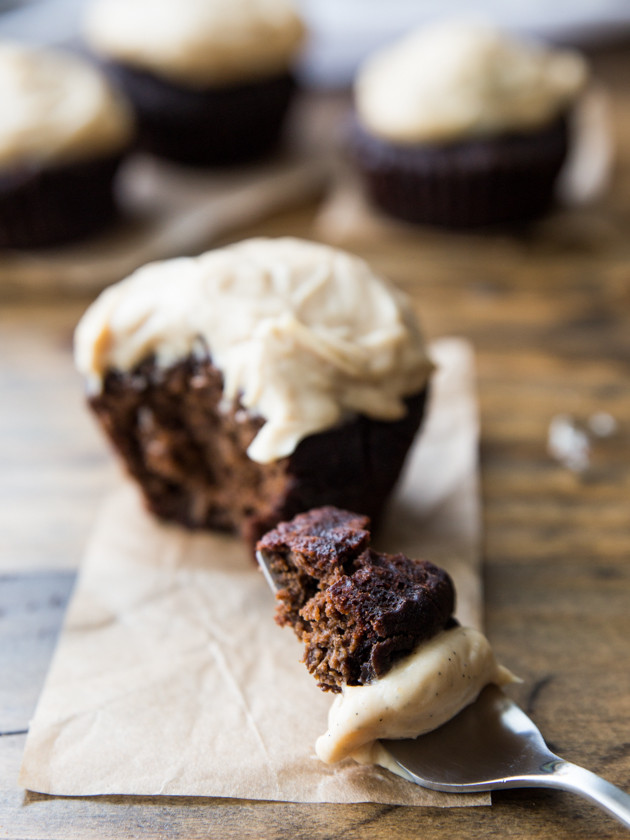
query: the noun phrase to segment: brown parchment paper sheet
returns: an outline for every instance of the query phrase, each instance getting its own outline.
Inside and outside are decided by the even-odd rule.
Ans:
[[[291,632],[273,623],[273,597],[243,543],[225,535],[199,535],[159,524],[143,510],[135,487],[126,483],[105,503],[85,555],[57,649],[27,739],[20,780],[27,789],[58,795],[132,794],[143,795],[189,795],[306,802],[374,802],[441,806],[489,804],[488,795],[452,796],[424,790],[377,767],[361,767],[349,760],[329,768],[314,756],[314,740],[324,731],[332,695],[321,692],[300,661],[301,647]],[[378,541],[383,548],[437,561],[452,572],[458,591],[458,615],[464,623],[481,624],[482,600],[479,571],[479,500],[477,484],[477,416],[471,346],[459,339],[441,339],[430,348],[437,367],[429,413]]]

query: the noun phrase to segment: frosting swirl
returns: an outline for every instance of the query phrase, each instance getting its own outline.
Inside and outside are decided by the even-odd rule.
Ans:
[[[107,369],[130,370],[145,357],[154,356],[158,365],[167,367],[191,354],[208,355],[223,374],[226,406],[238,398],[246,409],[266,420],[247,452],[254,461],[268,462],[290,454],[302,438],[333,426],[358,413],[385,420],[397,420],[406,414],[405,397],[422,390],[432,369],[412,309],[403,294],[373,273],[365,261],[337,249],[293,238],[252,239],[193,258],[182,258],[149,264],[101,294],[84,315],[75,334],[75,359],[92,392],[99,391]]]
[[[85,22],[85,36],[95,51],[108,58],[143,69],[177,82],[196,87],[217,84],[234,83],[286,71],[303,39],[304,27],[290,0],[96,0],[88,10]]]
[[[447,142],[517,130],[533,130],[546,124],[560,113],[573,101],[585,84],[587,73],[585,61],[576,52],[550,49],[538,44],[518,41],[489,26],[455,21],[442,23],[419,30],[368,59],[357,75],[355,93],[357,114],[362,125],[373,134],[397,143]]]
[[[116,150],[123,147],[130,139],[133,129],[132,117],[128,106],[112,89],[100,72],[79,57],[56,50],[36,48],[8,42],[0,42],[0,167],[22,162],[36,163],[74,160]]]

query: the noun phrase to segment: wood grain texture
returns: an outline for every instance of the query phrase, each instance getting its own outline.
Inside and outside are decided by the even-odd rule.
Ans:
[[[485,537],[484,557],[488,632],[500,658],[524,678],[512,694],[534,718],[555,750],[630,791],[630,182],[630,55],[622,49],[594,57],[596,73],[609,90],[617,150],[615,177],[605,197],[596,206],[554,215],[540,225],[510,236],[457,236],[399,228],[382,241],[347,243],[410,292],[429,336],[462,335],[473,341],[477,354],[482,431],[481,452]],[[64,598],[97,505],[117,474],[109,453],[81,406],[80,387],[69,358],[71,331],[87,301],[55,300],[1,304],[0,326],[0,568],[12,575],[2,583],[0,720],[5,732],[23,729],[44,674],[61,608],[49,599]],[[15,782],[25,735],[0,736],[0,836],[8,838],[245,838],[453,838],[612,838],[625,836],[624,828],[570,794],[527,791],[496,794],[494,807],[451,811],[373,806],[321,806],[195,799],[106,797],[65,799],[23,793]],[[611,413],[619,423],[615,435],[594,442],[590,469],[578,476],[553,460],[545,449],[551,417],[565,411],[584,421],[597,410]],[[273,219],[244,234],[313,236],[314,206]]]
[[[28,729],[30,717],[33,713],[56,642],[67,602],[75,577],[73,573],[50,572],[46,574],[0,574],[0,674],[4,675],[0,683],[0,738],[24,734]]]

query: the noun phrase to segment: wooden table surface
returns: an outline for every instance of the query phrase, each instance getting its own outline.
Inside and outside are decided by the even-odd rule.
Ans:
[[[595,72],[608,91],[617,152],[614,176],[606,195],[592,206],[556,214],[539,227],[513,235],[468,237],[399,229],[379,238],[345,243],[403,286],[413,296],[428,336],[461,335],[473,341],[477,355],[481,426],[481,455],[487,631],[500,658],[525,680],[512,694],[538,723],[555,751],[630,789],[630,55],[620,48],[594,57]],[[83,408],[81,387],[71,361],[71,331],[88,300],[42,297],[0,302],[0,833],[2,838],[240,838],[342,838],[471,837],[552,838],[622,837],[625,831],[605,815],[572,795],[533,791],[496,794],[492,808],[420,809],[376,805],[332,806],[188,798],[54,797],[23,792],[16,780],[27,729],[46,671],[87,535],[100,500],[116,480],[117,470],[101,437]],[[618,423],[614,435],[593,439],[590,468],[578,474],[553,459],[545,447],[551,418],[568,413],[584,424],[597,412],[608,412]],[[287,233],[315,237],[316,206],[272,218],[242,235]]]

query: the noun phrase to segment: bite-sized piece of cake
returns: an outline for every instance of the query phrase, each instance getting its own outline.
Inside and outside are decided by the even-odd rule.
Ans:
[[[461,627],[453,617],[455,593],[448,573],[428,562],[376,552],[370,546],[369,518],[328,506],[297,515],[292,521],[281,523],[258,542],[257,549],[278,587],[276,622],[291,626],[305,647],[303,660],[322,688],[338,693],[329,713],[328,730],[316,743],[317,756],[331,764],[351,755],[356,761],[381,763],[396,770],[376,741],[382,738],[412,738],[439,727],[473,701],[488,682],[502,685],[514,679],[511,673],[497,664],[487,639],[476,629]]]
[[[383,676],[400,657],[411,652],[419,642],[434,635],[445,627],[451,618],[454,606],[454,592],[451,580],[444,571],[425,561],[414,561],[400,554],[390,555],[376,552],[370,546],[370,519],[327,506],[297,516],[290,522],[281,524],[259,541],[257,548],[268,562],[280,586],[276,619],[280,625],[291,625],[299,639],[305,643],[304,661],[322,689],[340,692],[344,685],[363,685]]]
[[[110,224],[117,216],[114,188],[114,179],[122,158],[131,145],[134,129],[131,111],[126,103],[111,87],[103,75],[81,58],[65,52],[0,41],[0,96],[2,103],[2,119],[0,123],[0,248],[29,248],[55,245],[80,239],[95,233]]]
[[[270,151],[278,140],[296,87],[292,67],[304,36],[304,27],[291,0],[98,0],[89,5],[85,25],[86,40],[135,107],[142,147],[164,157],[192,165],[224,165],[253,160]]]
[[[339,250],[301,240],[285,238],[251,240],[196,257],[150,264],[104,292],[86,313],[76,331],[76,361],[87,382],[89,401],[130,472],[139,483],[150,509],[163,518],[192,527],[228,529],[251,540],[300,511],[327,504],[353,508],[378,518],[395,483],[423,415],[431,366],[411,307],[402,294],[372,272],[364,261]]]
[[[463,229],[531,220],[543,214],[553,201],[554,186],[569,147],[569,116],[587,81],[586,63],[579,54],[517,39],[486,25],[463,21],[442,21],[422,28],[370,57],[358,72],[355,87],[356,121],[352,139],[355,160],[372,202],[389,215],[411,222]]]

